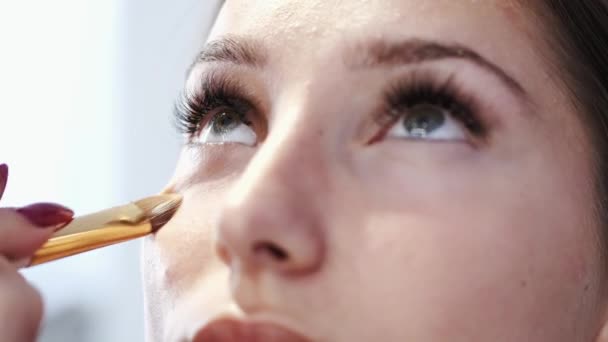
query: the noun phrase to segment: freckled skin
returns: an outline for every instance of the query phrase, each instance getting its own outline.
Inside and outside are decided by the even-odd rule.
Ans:
[[[210,41],[228,35],[259,39],[267,49],[268,65],[256,70],[224,66],[230,76],[245,80],[264,104],[266,129],[263,140],[254,147],[235,144],[185,147],[168,189],[184,194],[184,204],[173,221],[146,242],[143,257],[149,341],[173,341],[188,335],[207,319],[235,309],[245,315],[276,317],[317,341],[531,341],[538,342],[607,341],[606,337],[597,337],[604,323],[604,296],[600,286],[596,233],[598,226],[593,217],[590,141],[561,87],[546,77],[553,72],[538,52],[542,39],[539,26],[517,2],[491,1],[439,1],[392,0],[364,1],[228,0],[209,37]],[[388,82],[400,78],[412,68],[431,68],[440,74],[453,75],[457,83],[479,101],[482,114],[492,123],[490,140],[475,149],[465,143],[429,143],[386,138],[368,147],[362,139],[376,133],[372,118]],[[374,39],[401,40],[409,37],[467,45],[520,82],[534,105],[529,107],[491,72],[465,61],[446,60],[423,66],[360,71],[349,70],[342,62],[349,43]],[[257,258],[250,247],[264,237],[291,253],[286,267]],[[195,68],[189,80],[197,80],[207,68]]]

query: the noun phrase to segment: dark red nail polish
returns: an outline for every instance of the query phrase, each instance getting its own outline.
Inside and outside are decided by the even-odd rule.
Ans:
[[[68,223],[73,219],[74,212],[66,207],[57,204],[49,203],[38,203],[17,209],[17,212],[24,216],[33,224],[38,227],[44,228],[65,226]]]
[[[1,199],[5,189],[7,183],[8,177],[8,165],[6,164],[0,164],[0,199]]]

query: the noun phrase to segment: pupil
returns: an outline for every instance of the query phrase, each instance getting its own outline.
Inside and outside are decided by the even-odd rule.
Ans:
[[[215,117],[213,124],[213,131],[218,134],[226,133],[235,128],[239,124],[239,120],[237,116],[234,112],[222,112]]]
[[[445,121],[445,115],[442,109],[435,106],[424,105],[414,107],[409,110],[409,114],[404,121],[404,125],[408,133],[415,137],[424,137],[426,136],[441,126]]]

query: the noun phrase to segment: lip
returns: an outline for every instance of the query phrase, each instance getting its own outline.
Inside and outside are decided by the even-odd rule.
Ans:
[[[299,334],[279,325],[272,323],[245,321],[232,318],[225,318],[212,321],[196,333],[193,342],[312,342],[311,340]]]

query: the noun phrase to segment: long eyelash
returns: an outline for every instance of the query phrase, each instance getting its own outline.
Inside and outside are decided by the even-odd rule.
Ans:
[[[401,117],[407,109],[420,104],[426,104],[438,106],[447,110],[454,118],[462,123],[474,136],[484,138],[487,133],[487,127],[477,114],[477,103],[471,96],[467,96],[453,81],[453,77],[446,78],[442,77],[443,80],[431,73],[422,74],[418,73],[414,73],[409,77],[401,80],[388,89],[385,95],[385,102],[388,108],[383,112],[393,120]]]
[[[245,98],[242,88],[238,83],[212,73],[206,76],[199,89],[194,92],[184,90],[178,98],[174,106],[174,114],[175,126],[178,132],[185,135],[190,139],[200,131],[201,126],[206,120],[208,115],[215,109],[222,107],[234,108],[239,113],[246,113],[251,106]]]

